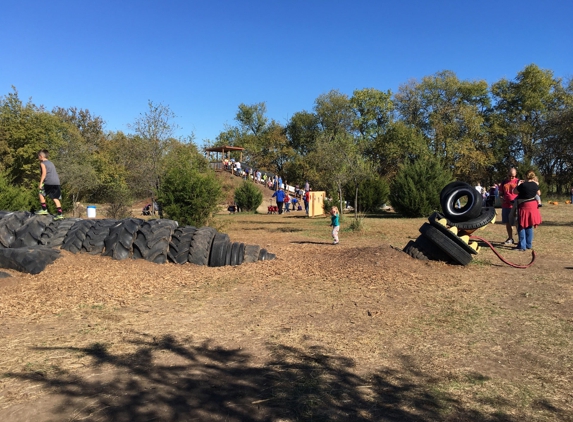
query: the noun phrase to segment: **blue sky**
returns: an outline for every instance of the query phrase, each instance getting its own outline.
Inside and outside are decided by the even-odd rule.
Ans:
[[[147,100],[168,105],[178,117],[179,135],[184,136],[194,133],[199,144],[205,139],[214,139],[226,124],[233,124],[238,105],[267,102],[268,116],[284,124],[297,111],[312,110],[314,101],[320,94],[336,89],[351,95],[353,90],[369,87],[395,92],[402,83],[444,70],[452,70],[462,79],[484,79],[491,83],[504,77],[511,79],[528,64],[534,63],[564,78],[573,76],[573,2],[564,0],[403,1],[271,0],[263,1],[87,0],[0,0],[0,95],[7,95],[15,85],[23,101],[31,98],[36,105],[84,108],[104,118],[107,130],[129,131],[127,125],[147,109]]]

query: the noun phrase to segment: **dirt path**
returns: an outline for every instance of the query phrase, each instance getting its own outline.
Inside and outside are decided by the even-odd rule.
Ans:
[[[101,257],[66,254],[39,276],[22,276],[0,284],[0,357],[0,421],[94,420],[229,420],[233,421],[350,420],[378,421],[467,420],[572,420],[573,402],[573,290],[570,239],[573,229],[561,214],[536,233],[537,264],[525,272],[500,265],[487,250],[466,268],[413,260],[391,246],[403,247],[416,233],[423,220],[371,219],[363,233],[341,232],[341,245],[331,246],[327,219],[310,220],[287,216],[236,215],[220,217],[232,239],[259,244],[277,254],[277,260],[236,267],[213,268],[152,264],[140,261],[114,261]],[[503,227],[496,224],[482,233],[492,239],[502,236]],[[504,253],[517,262],[528,258],[507,249]]]

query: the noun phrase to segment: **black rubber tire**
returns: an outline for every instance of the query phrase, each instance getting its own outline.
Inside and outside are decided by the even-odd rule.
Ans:
[[[266,249],[262,248],[259,253],[258,259],[259,261],[263,261],[267,259],[267,255],[268,251]]]
[[[451,262],[451,258],[439,248],[438,248],[428,239],[424,236],[420,235],[415,241],[416,248],[426,255],[430,260],[440,261],[447,262]]]
[[[242,259],[244,256],[244,243],[234,242],[231,247],[231,261],[229,265],[236,266],[241,264],[242,263]]]
[[[210,267],[220,267],[225,265],[227,249],[227,246],[230,245],[229,238],[226,234],[217,233],[214,238],[211,249],[210,253],[209,264]]]
[[[478,252],[462,240],[459,236],[455,234],[451,231],[445,226],[439,223],[436,218],[434,213],[429,219],[429,224],[438,229],[466,251],[471,254],[476,255]]]
[[[0,268],[10,269],[26,273],[37,274],[43,271],[45,267],[53,262],[60,257],[60,251],[55,249],[40,247],[42,246],[34,246],[36,247],[23,248],[0,249]]]
[[[459,181],[453,181],[448,184],[444,187],[440,193],[440,203],[442,202],[443,198],[454,190],[461,186],[465,186],[468,184],[467,183]]]
[[[104,241],[105,249],[102,255],[111,257],[116,260],[121,260],[126,259],[132,256],[133,248],[133,243],[136,238],[138,229],[144,222],[144,220],[136,218],[120,220],[117,224],[111,227],[109,235]]]
[[[429,258],[425,253],[418,248],[415,242],[416,241],[410,240],[406,246],[404,247],[403,252],[404,252],[410,256],[415,259],[427,261]]]
[[[16,239],[15,234],[18,229],[23,225],[27,219],[31,217],[32,214],[25,212],[13,212],[5,215],[0,221],[0,247],[10,248],[12,244]]]
[[[243,263],[253,263],[257,261],[258,261],[259,255],[261,249],[259,245],[246,245],[245,248]]]
[[[233,243],[228,242],[226,251],[225,260],[225,265],[227,266],[231,265],[232,255],[232,249]]]
[[[468,184],[464,184],[452,189],[446,193],[440,202],[443,213],[447,218],[458,222],[465,221],[476,218],[480,213],[483,203],[483,199],[482,195],[478,193],[476,189]],[[468,201],[461,209],[456,209],[455,205],[458,199],[463,197],[468,197]]]
[[[168,259],[172,262],[182,265],[188,262],[191,243],[194,235],[197,230],[194,226],[188,226],[186,227],[181,227],[176,229],[173,234],[169,246]]]
[[[25,221],[25,222],[15,233],[15,239],[11,246],[13,248],[32,247],[40,244],[40,239],[43,232],[53,221],[53,216],[49,215],[33,215]]]
[[[72,226],[65,237],[62,245],[62,249],[66,250],[75,254],[80,252],[82,248],[83,243],[89,230],[95,225],[95,220],[79,220]]]
[[[452,226],[456,226],[459,230],[474,231],[487,225],[496,217],[496,209],[493,207],[482,207],[479,216],[473,219],[467,221],[461,222],[448,221],[448,224]]]
[[[100,219],[102,220],[97,220],[87,233],[85,239],[82,244],[82,252],[87,252],[88,254],[95,255],[102,253],[105,245],[104,241],[109,235],[111,227],[117,224],[117,220],[107,219]]]
[[[453,262],[464,266],[469,264],[472,260],[472,255],[467,252],[447,236],[431,225],[426,222],[420,229],[421,233],[436,246],[438,247],[451,258]]]
[[[79,218],[69,218],[62,220],[56,220],[51,223],[44,231],[41,236],[40,240],[40,244],[45,246],[52,247],[60,247],[63,243],[65,237],[70,229],[76,222],[80,220]]]
[[[142,224],[139,229],[135,240],[133,244],[133,259],[143,259],[160,264],[167,262],[167,256],[172,235],[177,226],[177,222],[170,220],[161,219],[148,221]]]
[[[213,240],[217,231],[210,227],[202,227],[197,230],[194,235],[191,244],[188,261],[193,264],[206,266],[209,262],[210,253]]]

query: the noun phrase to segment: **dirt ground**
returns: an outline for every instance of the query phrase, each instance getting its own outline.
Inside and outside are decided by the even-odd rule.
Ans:
[[[66,253],[37,277],[8,271],[13,277],[0,281],[0,421],[428,421],[573,421],[573,206],[543,206],[544,224],[535,231],[536,263],[526,271],[505,266],[488,250],[482,250],[468,267],[413,260],[399,250],[416,237],[424,219],[403,219],[384,214],[365,219],[363,232],[348,231],[349,218],[343,219],[339,245],[332,246],[327,218],[306,219],[300,211],[278,216],[253,214],[219,215],[215,224],[235,241],[259,244],[278,256],[274,261],[219,268],[153,264],[142,261],[114,261],[110,258]],[[528,263],[530,256],[500,245],[505,237],[505,227],[495,223],[479,233],[497,244],[501,253],[512,262]]]

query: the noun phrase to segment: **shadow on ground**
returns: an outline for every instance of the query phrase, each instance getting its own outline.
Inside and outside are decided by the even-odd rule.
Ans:
[[[465,408],[461,403],[436,387],[437,380],[419,371],[407,359],[403,358],[403,371],[384,369],[361,377],[353,371],[355,364],[351,358],[329,355],[319,348],[302,349],[270,344],[271,359],[263,363],[254,361],[253,357],[243,351],[220,348],[207,343],[195,345],[190,341],[179,342],[169,335],[159,339],[144,337],[132,342],[138,350],[129,354],[113,354],[103,344],[94,344],[86,348],[48,348],[39,350],[64,350],[83,353],[92,358],[88,373],[81,376],[64,370],[52,374],[12,373],[5,375],[42,384],[51,392],[64,397],[63,402],[53,409],[54,419],[62,420],[71,415],[78,420],[146,421],[155,420],[184,421],[190,420],[213,421],[217,420],[234,421],[396,421],[413,422],[433,420],[448,421],[511,421],[515,420],[498,410],[493,416]]]

